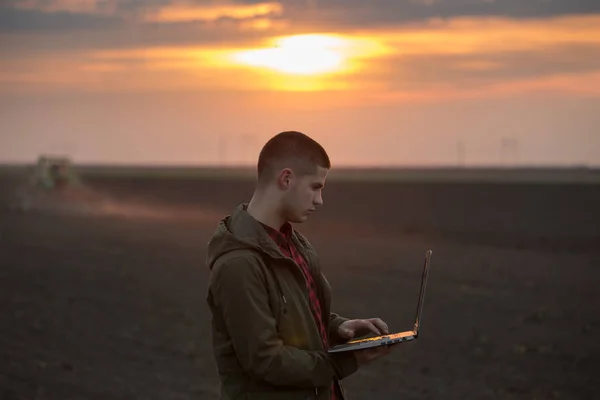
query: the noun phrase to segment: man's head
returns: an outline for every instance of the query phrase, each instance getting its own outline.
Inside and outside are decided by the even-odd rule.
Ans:
[[[310,213],[323,204],[322,193],[327,173],[331,167],[329,158],[323,147],[310,137],[302,133],[294,131],[286,131],[278,134],[269,140],[264,146],[260,153],[258,163],[258,189],[268,191],[270,196],[276,196],[279,210],[283,217],[290,222],[304,222]]]

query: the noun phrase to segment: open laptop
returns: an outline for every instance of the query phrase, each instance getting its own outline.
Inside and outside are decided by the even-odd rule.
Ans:
[[[432,251],[428,250],[425,254],[425,260],[423,268],[420,290],[417,306],[415,323],[412,330],[362,339],[351,340],[347,342],[330,348],[328,353],[335,353],[349,351],[353,351],[382,346],[387,346],[399,343],[413,340],[418,338],[425,292],[428,272]]]

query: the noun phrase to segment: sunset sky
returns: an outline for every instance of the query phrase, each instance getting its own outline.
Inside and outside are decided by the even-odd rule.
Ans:
[[[267,2],[252,1],[118,0],[1,0],[0,9],[0,162],[33,162],[41,153],[70,155],[75,162],[90,163],[202,165],[254,163],[264,141],[281,130],[301,130],[325,145],[335,166],[363,165],[428,166],[482,165],[557,166],[600,166],[600,0],[287,0]]]

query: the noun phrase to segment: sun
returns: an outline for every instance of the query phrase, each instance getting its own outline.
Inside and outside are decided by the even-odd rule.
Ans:
[[[344,69],[347,58],[346,51],[350,44],[348,40],[333,35],[313,34],[280,37],[275,39],[272,47],[240,51],[233,55],[233,62],[240,64],[269,69],[281,73],[295,75],[317,75],[338,72]]]
[[[243,77],[259,87],[285,91],[304,91],[345,90],[358,85],[360,75],[368,72],[370,68],[376,68],[377,59],[391,51],[387,44],[380,41],[378,37],[356,33],[350,36],[338,33],[311,33],[272,38],[258,47],[250,48],[233,48],[216,50],[207,61],[220,68],[238,70],[237,78]]]

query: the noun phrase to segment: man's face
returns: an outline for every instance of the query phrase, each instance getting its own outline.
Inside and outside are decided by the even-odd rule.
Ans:
[[[290,177],[289,186],[283,197],[282,210],[287,221],[297,223],[304,223],[308,218],[319,206],[323,205],[322,191],[324,187],[328,169],[320,167],[317,167],[316,173],[300,176],[292,174]]]

